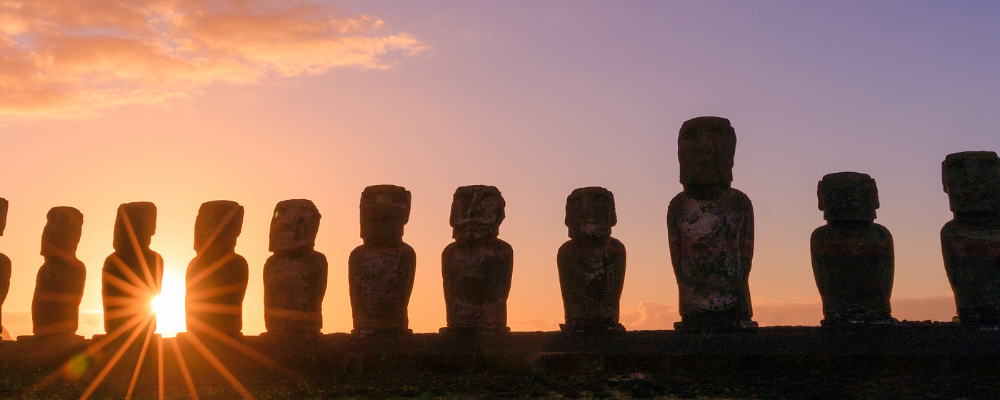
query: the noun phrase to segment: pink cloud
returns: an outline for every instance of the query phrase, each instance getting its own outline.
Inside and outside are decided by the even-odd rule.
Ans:
[[[177,98],[185,98],[211,83],[250,84],[276,76],[288,77],[323,73],[334,67],[389,68],[385,56],[390,53],[413,54],[428,47],[408,33],[392,33],[382,21],[369,16],[338,16],[335,9],[302,1],[269,2],[263,1],[181,0],[73,0],[0,1],[0,121],[7,120],[93,116],[103,110],[129,104],[154,104]]]

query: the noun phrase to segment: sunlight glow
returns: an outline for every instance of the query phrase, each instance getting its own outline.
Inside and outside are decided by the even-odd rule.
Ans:
[[[156,333],[160,333],[164,337],[174,337],[177,333],[186,331],[185,320],[185,285],[183,269],[172,265],[166,265],[164,271],[161,293],[152,300],[152,308],[156,315],[157,323]]]

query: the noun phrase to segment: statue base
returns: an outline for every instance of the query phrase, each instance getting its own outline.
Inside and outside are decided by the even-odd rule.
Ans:
[[[492,334],[508,334],[511,332],[510,328],[505,326],[506,327],[446,327],[440,328],[439,333],[450,335],[469,335]]]
[[[625,332],[626,330],[623,325],[617,322],[596,322],[592,323],[578,322],[572,322],[564,324],[560,324],[560,329],[563,333],[570,334],[611,334]]]
[[[887,328],[896,326],[899,322],[899,321],[891,317],[886,317],[884,318],[875,318],[855,319],[851,318],[841,319],[824,319],[820,321],[821,326],[825,328],[843,328],[850,329],[855,328],[859,329],[874,328]]]
[[[755,332],[758,328],[757,322],[753,321],[706,321],[688,322],[682,321],[673,323],[675,331],[690,333],[706,333],[729,332]]]
[[[352,329],[351,334],[352,336],[363,337],[391,337],[412,335],[412,329],[393,327],[385,327],[381,328],[358,328]]]

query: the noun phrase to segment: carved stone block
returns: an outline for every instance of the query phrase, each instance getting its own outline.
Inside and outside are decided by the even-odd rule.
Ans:
[[[314,250],[321,215],[315,205],[309,200],[296,199],[282,201],[277,204],[271,221],[269,248],[273,253],[266,261],[264,267],[264,290],[265,324],[267,332],[289,337],[304,338],[319,336],[322,326],[322,302],[327,288],[328,264],[325,255]]]
[[[624,286],[626,254],[624,244],[610,236],[612,227],[617,223],[613,194],[606,189],[598,187],[588,187],[574,190],[567,199],[565,223],[569,229],[570,240],[563,244],[558,251],[557,262],[564,306],[566,324],[561,325],[562,330],[568,332],[604,332],[623,331],[624,327],[619,323],[620,309],[620,297]]]
[[[499,227],[504,218],[505,202],[499,190],[494,186],[475,185],[459,187],[455,192],[452,205],[450,221],[456,241],[445,248],[442,255],[442,268],[448,325],[442,332],[508,332],[506,302],[510,291],[513,262],[513,250],[509,244],[497,238]]]
[[[675,196],[669,205],[667,219],[671,258],[679,289],[679,305],[682,321],[675,324],[678,330],[717,331],[748,329],[754,328],[748,281],[753,253],[754,221],[752,203],[745,194],[731,187],[736,141],[735,132],[728,119],[716,117],[698,117],[685,122],[680,129],[678,143],[678,156],[680,163],[680,178],[684,191]]]
[[[74,335],[78,328],[79,308],[82,299],[86,275],[85,265],[76,256],[76,250],[82,234],[83,216],[79,210],[71,207],[54,207],[47,213],[47,223],[42,233],[41,254],[45,260],[37,274],[32,303],[33,334],[37,336],[56,334]]]
[[[843,172],[825,175],[818,185],[819,208],[824,214],[827,224],[816,229],[811,236],[812,268],[823,303],[824,320],[820,322],[825,326],[850,325],[881,325],[894,323],[891,314],[890,300],[894,273],[894,257],[892,236],[886,228],[874,222],[879,204],[875,181],[867,174],[852,172]]]

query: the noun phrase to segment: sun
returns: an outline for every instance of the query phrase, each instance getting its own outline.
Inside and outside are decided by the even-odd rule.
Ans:
[[[151,305],[156,316],[157,324],[156,333],[160,333],[164,337],[174,337],[177,333],[186,331],[185,316],[185,283],[183,269],[167,265],[164,270],[161,293],[153,299]]]

